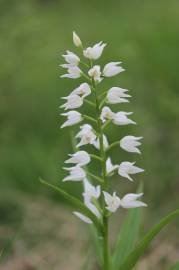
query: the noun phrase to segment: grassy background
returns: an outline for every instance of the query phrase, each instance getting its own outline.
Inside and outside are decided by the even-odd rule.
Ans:
[[[128,133],[144,136],[142,149],[143,155],[139,157],[129,155],[116,149],[112,153],[114,162],[119,162],[124,159],[136,159],[141,167],[145,167],[146,173],[142,176],[137,176],[134,186],[114,178],[115,185],[120,192],[133,191],[140,179],[145,181],[145,200],[149,205],[146,214],[147,225],[151,224],[161,216],[178,207],[179,203],[178,191],[179,185],[178,176],[179,144],[178,140],[179,130],[179,81],[178,70],[179,56],[178,52],[179,36],[179,2],[175,0],[144,1],[140,0],[97,1],[41,0],[0,0],[0,57],[1,61],[0,76],[1,87],[0,92],[0,147],[1,151],[0,166],[0,205],[1,223],[16,228],[17,221],[23,219],[21,196],[30,197],[29,201],[38,200],[39,196],[43,198],[54,197],[56,202],[59,198],[49,191],[42,188],[38,181],[38,176],[59,183],[64,175],[62,170],[63,162],[71,151],[69,129],[61,131],[59,127],[63,120],[59,116],[60,97],[68,94],[81,81],[60,80],[59,77],[62,72],[57,66],[63,61],[60,55],[67,49],[73,50],[71,34],[75,29],[87,46],[101,40],[109,44],[105,50],[103,59],[99,60],[101,64],[113,60],[122,60],[127,72],[102,84],[105,90],[113,84],[130,89],[133,97],[129,106],[123,105],[122,109],[135,112],[134,119],[140,124],[135,127],[112,128],[107,132],[111,139],[117,139]],[[64,188],[77,194],[79,189],[79,185],[66,184]]]

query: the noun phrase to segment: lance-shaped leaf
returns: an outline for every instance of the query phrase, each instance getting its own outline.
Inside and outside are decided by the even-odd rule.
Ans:
[[[169,267],[169,269],[167,270],[179,270],[179,262],[178,262],[173,265],[174,266]]]
[[[104,265],[103,264],[103,253],[102,255],[103,247],[103,239],[98,233],[94,226],[92,226],[90,227],[91,231],[90,229],[91,239],[92,241],[91,242],[93,245],[94,251],[96,255],[97,260],[100,266]]]
[[[57,191],[62,197],[68,201],[68,203],[74,207],[75,207],[75,209],[79,211],[86,216],[92,220],[97,229],[101,232],[103,232],[103,228],[101,223],[99,219],[85,206],[82,202],[73,196],[69,194],[59,187],[49,183],[42,179],[40,179],[40,182],[53,189]]]
[[[117,269],[119,270],[130,270],[134,267],[138,260],[143,254],[144,252],[151,242],[155,237],[163,228],[177,217],[179,217],[179,209],[176,210],[161,220],[161,222],[154,226],[139,243],[136,247],[129,255],[125,260],[123,264]]]
[[[141,208],[136,208],[132,209],[129,209],[125,219],[120,230],[113,256],[113,269],[118,269],[120,265],[124,262],[125,259],[133,249],[135,245],[138,238],[139,230],[141,222]],[[143,187],[142,182],[137,190],[137,193],[141,193],[143,191]]]

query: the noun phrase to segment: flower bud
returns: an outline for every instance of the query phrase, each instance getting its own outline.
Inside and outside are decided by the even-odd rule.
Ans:
[[[79,37],[76,33],[77,32],[73,31],[73,42],[76,47],[82,47],[82,43]]]

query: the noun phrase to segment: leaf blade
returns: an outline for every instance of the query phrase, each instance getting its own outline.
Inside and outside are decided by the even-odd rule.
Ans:
[[[125,258],[127,257],[134,247],[135,244],[137,240],[139,234],[139,230],[141,222],[141,208],[136,208],[134,209],[129,209],[125,219],[121,227],[119,235],[117,242],[116,247],[114,250],[113,259],[113,268],[116,269],[123,263]],[[141,193],[143,190],[143,185],[141,182],[137,190],[137,193]]]
[[[137,246],[129,255],[125,260],[124,263],[120,266],[118,270],[129,270],[133,269],[139,258],[144,252],[150,243],[155,237],[163,228],[177,217],[179,217],[179,209],[176,210],[168,215],[164,218],[163,218],[161,222],[156,225],[147,233]]]
[[[119,239],[113,256],[113,261],[114,269],[117,269],[123,262],[125,258],[131,251],[134,247],[135,241],[137,240],[137,236],[139,231],[140,221],[140,210],[142,210],[138,208],[135,209],[130,209],[123,224],[121,228],[120,233]],[[131,229],[131,225],[132,223],[133,227]]]

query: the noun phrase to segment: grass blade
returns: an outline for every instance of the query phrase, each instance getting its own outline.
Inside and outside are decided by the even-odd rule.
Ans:
[[[91,241],[93,244],[93,250],[95,250],[97,260],[100,266],[104,265],[103,264],[103,260],[102,249],[103,241],[102,237],[99,236],[97,231],[94,226],[92,228],[92,226],[90,227],[91,239],[93,241]]]
[[[118,238],[116,246],[114,250],[113,259],[113,267],[114,269],[118,269],[120,265],[124,262],[125,259],[133,249],[135,245],[138,238],[140,225],[141,223],[141,208],[137,208],[133,209],[129,209],[126,217],[122,225]],[[142,192],[143,188],[143,185],[141,184],[138,189],[137,192],[138,193]]]
[[[114,252],[113,259],[113,263],[114,269],[118,269],[120,265],[124,262],[125,259],[133,249],[135,244],[138,237],[139,230],[140,224],[140,213],[141,209],[137,208],[135,209],[130,209],[122,226],[120,232],[117,245]]]
[[[117,269],[119,270],[132,270],[135,265],[140,257],[141,256],[142,256],[144,252],[151,242],[160,231],[168,224],[176,218],[179,217],[179,209],[177,209],[177,210],[171,213],[167,216],[161,220],[161,222],[154,226],[139,243],[136,247],[125,260],[123,264]]]
[[[49,183],[42,179],[39,179],[41,183],[57,191],[62,197],[68,201],[68,203],[74,207],[83,214],[92,220],[98,230],[102,232],[103,230],[103,229],[102,225],[100,221],[85,205],[79,200],[73,196],[69,194],[62,189],[61,188]]]

